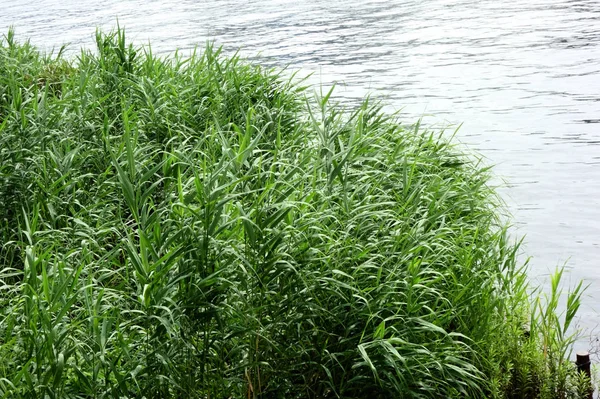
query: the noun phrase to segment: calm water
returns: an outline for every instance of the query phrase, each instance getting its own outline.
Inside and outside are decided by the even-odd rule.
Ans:
[[[211,38],[231,52],[241,47],[243,55],[272,66],[285,66],[313,73],[311,83],[328,85],[338,82],[337,96],[353,102],[370,92],[386,98],[392,111],[400,109],[407,124],[422,116],[428,126],[464,123],[457,138],[480,153],[495,167],[496,174],[508,183],[501,191],[514,217],[516,233],[527,236],[526,253],[533,256],[531,277],[543,280],[550,270],[568,261],[571,281],[584,278],[591,284],[582,314],[582,324],[590,329],[600,323],[600,305],[594,306],[600,296],[600,2],[596,0],[411,0],[403,1],[315,0],[297,1],[275,0],[169,1],[165,0],[49,1],[0,1],[0,30],[5,33],[14,24],[18,36],[48,50],[69,42],[74,53],[80,46],[92,46],[95,27],[113,28],[117,17],[136,43],[152,42],[155,53],[191,48]]]

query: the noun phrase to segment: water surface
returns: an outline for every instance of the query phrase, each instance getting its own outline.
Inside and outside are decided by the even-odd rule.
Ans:
[[[137,44],[151,42],[155,52],[169,53],[177,48],[187,50],[213,39],[230,53],[241,47],[243,55],[272,66],[285,66],[313,73],[310,83],[338,86],[337,95],[352,103],[370,92],[386,98],[391,110],[399,110],[407,124],[421,117],[429,127],[463,123],[456,138],[484,156],[487,163],[496,165],[495,174],[509,183],[501,190],[515,221],[516,234],[527,235],[525,252],[533,257],[531,276],[543,280],[551,270],[567,261],[572,282],[584,278],[591,284],[582,314],[582,324],[590,329],[600,323],[600,306],[593,308],[600,296],[600,4],[597,0],[381,0],[305,0],[224,0],[220,1],[114,0],[12,1],[0,0],[0,30],[5,33],[14,24],[19,39],[30,38],[33,43],[47,50],[69,42],[73,54],[82,46],[92,47],[95,27],[113,28],[117,18]]]

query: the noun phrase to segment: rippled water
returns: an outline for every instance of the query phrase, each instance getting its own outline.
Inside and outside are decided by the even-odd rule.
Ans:
[[[242,54],[265,64],[315,72],[310,81],[327,85],[338,82],[338,96],[354,101],[371,92],[386,98],[392,109],[401,109],[404,121],[412,122],[421,116],[430,127],[464,123],[456,137],[484,155],[499,177],[510,183],[501,191],[514,217],[518,234],[527,234],[526,252],[532,256],[532,276],[541,278],[568,259],[571,280],[585,278],[591,285],[582,315],[584,326],[593,327],[600,322],[600,305],[594,311],[594,300],[600,298],[600,4],[597,0],[414,0],[404,1],[242,0],[202,1],[133,0],[79,1],[70,0],[14,1],[0,0],[0,30],[4,32],[13,24],[19,37],[47,49],[69,42],[74,53],[80,46],[92,46],[95,27],[113,28],[117,19],[137,43],[152,42],[155,52],[171,52],[177,48],[188,49],[213,39],[230,52],[242,47]]]

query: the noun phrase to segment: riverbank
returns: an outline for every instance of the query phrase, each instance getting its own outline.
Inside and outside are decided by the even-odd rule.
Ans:
[[[568,361],[571,338],[564,334],[579,307],[580,286],[570,295],[566,321],[556,315],[561,273],[557,272],[548,303],[530,299],[525,270],[517,261],[518,246],[510,242],[496,212],[501,202],[486,184],[490,173],[437,133],[403,128],[369,99],[355,110],[330,102],[330,92],[313,97],[275,71],[222,56],[211,45],[190,57],[156,58],[150,51],[127,45],[123,31],[97,36],[98,52],[82,51],[76,61],[43,56],[28,44],[17,44],[10,32],[0,46],[0,149],[1,251],[0,390],[5,397],[70,397],[74,395],[130,397],[495,397],[526,398],[575,397],[587,388]]]

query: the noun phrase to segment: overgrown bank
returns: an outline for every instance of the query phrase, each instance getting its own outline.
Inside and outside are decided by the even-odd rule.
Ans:
[[[0,394],[4,397],[51,398],[441,398],[577,398],[587,387],[567,360],[570,338],[564,334],[579,305],[580,286],[570,295],[566,321],[556,316],[558,281],[547,305],[530,298],[524,270],[516,261],[518,246],[511,243],[496,213],[500,202],[487,184],[488,172],[435,133],[405,128],[369,100],[356,110],[346,110],[325,96],[307,100],[305,90],[273,71],[222,56],[212,47],[190,57],[157,58],[148,50],[127,45],[123,31],[97,35],[98,51],[82,51],[73,62],[41,54],[27,43],[18,45],[10,31],[0,46]]]

